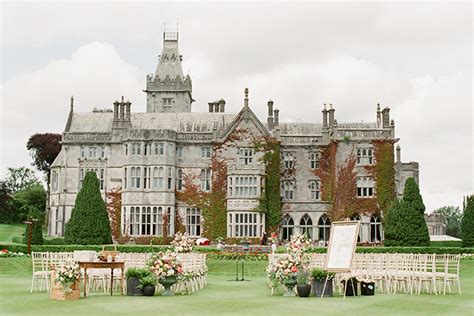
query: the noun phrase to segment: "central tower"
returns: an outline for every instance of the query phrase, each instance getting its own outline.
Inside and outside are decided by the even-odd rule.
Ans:
[[[158,112],[162,113],[179,112],[191,112],[191,104],[194,100],[192,98],[192,83],[189,74],[184,78],[181,62],[183,56],[179,54],[178,47],[178,32],[165,32],[163,34],[163,47],[155,74],[151,74],[147,75],[146,84],[147,102],[147,112]]]

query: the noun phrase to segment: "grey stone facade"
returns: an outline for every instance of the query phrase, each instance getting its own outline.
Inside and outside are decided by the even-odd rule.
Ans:
[[[96,110],[91,113],[74,113],[73,99],[63,136],[62,149],[52,167],[49,235],[62,236],[86,170],[95,170],[100,181],[102,194],[113,188],[122,187],[122,228],[124,233],[134,236],[160,236],[163,231],[163,214],[169,214],[169,234],[174,235],[174,220],[178,213],[190,235],[201,235],[202,221],[199,210],[176,199],[175,192],[182,189],[184,174],[193,175],[203,191],[210,190],[210,170],[212,143],[224,141],[235,130],[244,129],[254,136],[271,136],[281,141],[282,167],[294,167],[296,171],[293,181],[282,181],[281,192],[284,214],[281,230],[281,238],[286,239],[293,233],[306,231],[314,240],[327,241],[330,223],[324,214],[329,203],[321,201],[320,182],[313,172],[319,163],[321,148],[334,140],[340,141],[336,158],[340,164],[351,152],[359,158],[356,170],[360,179],[360,193],[367,198],[376,198],[375,182],[368,176],[364,165],[375,163],[371,141],[375,139],[395,140],[395,124],[390,118],[390,109],[377,107],[375,123],[338,123],[333,105],[324,105],[321,123],[280,123],[280,114],[271,100],[267,103],[268,116],[263,122],[252,112],[247,89],[242,110],[238,114],[225,113],[225,100],[209,102],[209,113],[192,113],[191,108],[193,101],[191,79],[183,76],[177,33],[165,33],[162,53],[155,74],[146,77],[147,113],[135,113],[130,102],[123,99],[113,102],[113,110]],[[228,166],[227,211],[227,237],[260,237],[265,228],[265,215],[255,211],[265,179],[265,167],[259,159],[262,153],[253,151],[250,137],[238,142],[223,153]],[[375,242],[383,239],[380,215],[369,216],[360,215],[361,225],[360,242]],[[417,162],[401,163],[399,149],[395,163],[397,195],[402,196],[405,179],[413,175],[418,182],[418,166]]]

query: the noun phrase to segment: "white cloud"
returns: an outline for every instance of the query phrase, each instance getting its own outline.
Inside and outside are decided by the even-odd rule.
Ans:
[[[122,60],[113,46],[107,43],[94,42],[81,47],[72,55],[70,59],[51,62],[40,70],[18,76],[6,82],[1,86],[2,96],[2,111],[1,122],[2,130],[1,167],[2,177],[7,167],[29,165],[31,161],[26,150],[26,142],[32,134],[42,132],[50,132],[61,133],[64,128],[69,110],[70,96],[75,95],[75,111],[84,112],[91,111],[94,107],[103,108],[112,108],[112,102],[123,95],[137,105],[139,111],[144,111],[144,93],[140,91],[143,85],[137,69]]]

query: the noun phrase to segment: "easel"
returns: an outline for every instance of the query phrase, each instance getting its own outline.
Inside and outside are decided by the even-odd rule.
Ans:
[[[343,221],[341,222],[333,222],[331,226],[330,238],[324,269],[325,272],[344,273],[348,273],[351,275],[352,262],[355,251],[360,224],[360,221]],[[345,280],[344,285],[343,298],[345,301],[347,286],[350,279],[352,287],[353,294],[355,297],[356,290],[351,276],[349,280]],[[321,296],[322,299],[330,276],[326,276]]]

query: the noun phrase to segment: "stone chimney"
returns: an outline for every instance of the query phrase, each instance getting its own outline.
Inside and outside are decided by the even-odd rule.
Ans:
[[[377,127],[381,127],[382,122],[381,120],[381,116],[380,105],[381,104],[377,103],[377,118],[376,116]]]
[[[224,99],[220,99],[219,102],[220,112],[223,113],[225,112],[225,105],[226,103]]]
[[[214,111],[214,102],[210,102],[208,103],[209,107],[209,113],[215,112]]]
[[[330,107],[328,111],[329,113],[329,128],[332,128],[334,124],[335,118],[335,109],[333,108],[331,102],[329,105]]]
[[[274,111],[274,126],[278,126],[279,124],[279,111],[280,110],[276,109]]]
[[[328,118],[328,110],[326,108],[326,103],[324,103],[324,106],[322,111],[323,117],[323,129],[327,129],[328,127],[328,120],[327,122]]]
[[[385,128],[390,128],[390,109],[387,107],[385,107],[382,111],[382,127]]]
[[[127,128],[131,127],[131,102],[127,100],[125,103],[124,98],[122,95],[121,101],[116,101],[113,103],[114,107],[113,114],[113,123],[112,125],[114,129],[120,129]]]
[[[396,162],[397,164],[401,163],[401,149],[399,144],[397,144],[396,151]]]
[[[125,116],[125,120],[130,120],[131,118],[131,103],[128,99],[125,103],[125,109],[126,113]]]
[[[269,100],[267,104],[268,110],[268,115],[267,120],[268,130],[273,129],[273,123],[274,125],[273,116],[273,101],[271,100]]]
[[[245,88],[244,93],[244,107],[248,107],[249,103],[249,100],[248,96],[249,92],[248,88]]]

